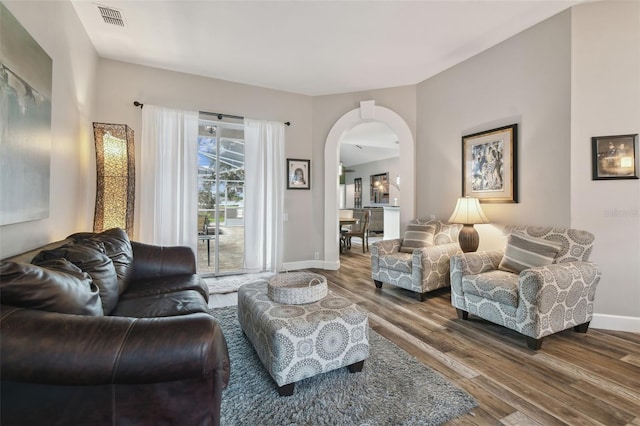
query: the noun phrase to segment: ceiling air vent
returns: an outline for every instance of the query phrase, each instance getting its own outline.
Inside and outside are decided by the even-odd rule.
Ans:
[[[98,5],[98,8],[105,23],[124,27],[124,20],[120,11],[119,10]]]

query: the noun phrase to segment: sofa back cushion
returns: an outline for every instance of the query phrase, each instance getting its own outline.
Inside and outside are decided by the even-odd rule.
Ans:
[[[112,261],[116,270],[118,285],[118,292],[120,296],[127,288],[127,278],[130,271],[133,260],[133,252],[130,240],[127,234],[123,229],[117,228],[112,228],[99,233],[77,233],[67,237],[78,243],[85,241],[95,241],[103,243],[104,248],[104,252]]]
[[[0,298],[3,304],[32,309],[36,309],[53,312],[81,315],[102,316],[103,310],[98,288],[92,281],[90,276],[72,263],[64,259],[45,260],[41,266],[21,262],[7,261],[0,262]]]
[[[522,232],[511,232],[508,238],[504,255],[497,269],[518,274],[528,268],[544,266],[552,264],[556,256],[562,248],[562,244],[554,241],[533,237]]]
[[[107,315],[114,309],[118,301],[118,284],[116,271],[113,263],[109,257],[104,253],[104,246],[101,242],[86,240],[81,243],[74,243],[51,250],[44,250],[34,257],[32,263],[36,265],[43,265],[52,260],[61,259],[65,259],[79,268],[84,272],[88,273],[94,283],[99,289],[104,314]]]

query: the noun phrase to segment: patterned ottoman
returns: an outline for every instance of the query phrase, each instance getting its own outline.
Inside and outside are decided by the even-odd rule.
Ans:
[[[238,319],[243,331],[255,349],[261,361],[278,386],[278,391],[281,396],[293,395],[295,382],[322,373],[347,366],[350,372],[360,372],[369,353],[367,314],[348,300],[331,292],[324,298],[314,303],[295,305],[287,305],[274,302],[267,296],[267,282],[263,281],[241,286],[238,291]]]

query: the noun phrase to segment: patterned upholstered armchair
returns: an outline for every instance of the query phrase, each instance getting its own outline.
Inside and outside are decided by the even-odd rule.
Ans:
[[[527,345],[534,350],[540,349],[545,336],[573,327],[575,331],[586,333],[593,314],[593,303],[597,285],[600,279],[600,273],[597,265],[588,261],[595,237],[589,232],[565,228],[510,226],[505,229],[508,240],[504,250],[460,254],[451,257],[451,300],[460,319],[467,319],[470,313],[523,334],[527,337]]]
[[[444,223],[438,220],[414,220],[408,225],[403,239],[382,240],[371,244],[372,277],[377,288],[381,288],[383,282],[415,292],[418,300],[423,301],[427,292],[450,285],[449,265],[451,256],[462,252],[458,243],[458,235],[461,225]]]

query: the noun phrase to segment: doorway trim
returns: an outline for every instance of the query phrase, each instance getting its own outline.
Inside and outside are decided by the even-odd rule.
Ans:
[[[400,211],[401,229],[415,216],[416,207],[415,194],[415,143],[412,133],[404,119],[390,109],[376,105],[374,100],[360,102],[360,107],[349,111],[336,121],[328,134],[325,145],[324,174],[325,180],[324,203],[324,269],[335,270],[339,269],[339,232],[338,228],[339,220],[339,170],[340,144],[345,135],[357,125],[368,122],[380,122],[389,126],[397,134],[400,152],[401,186],[401,207]]]

